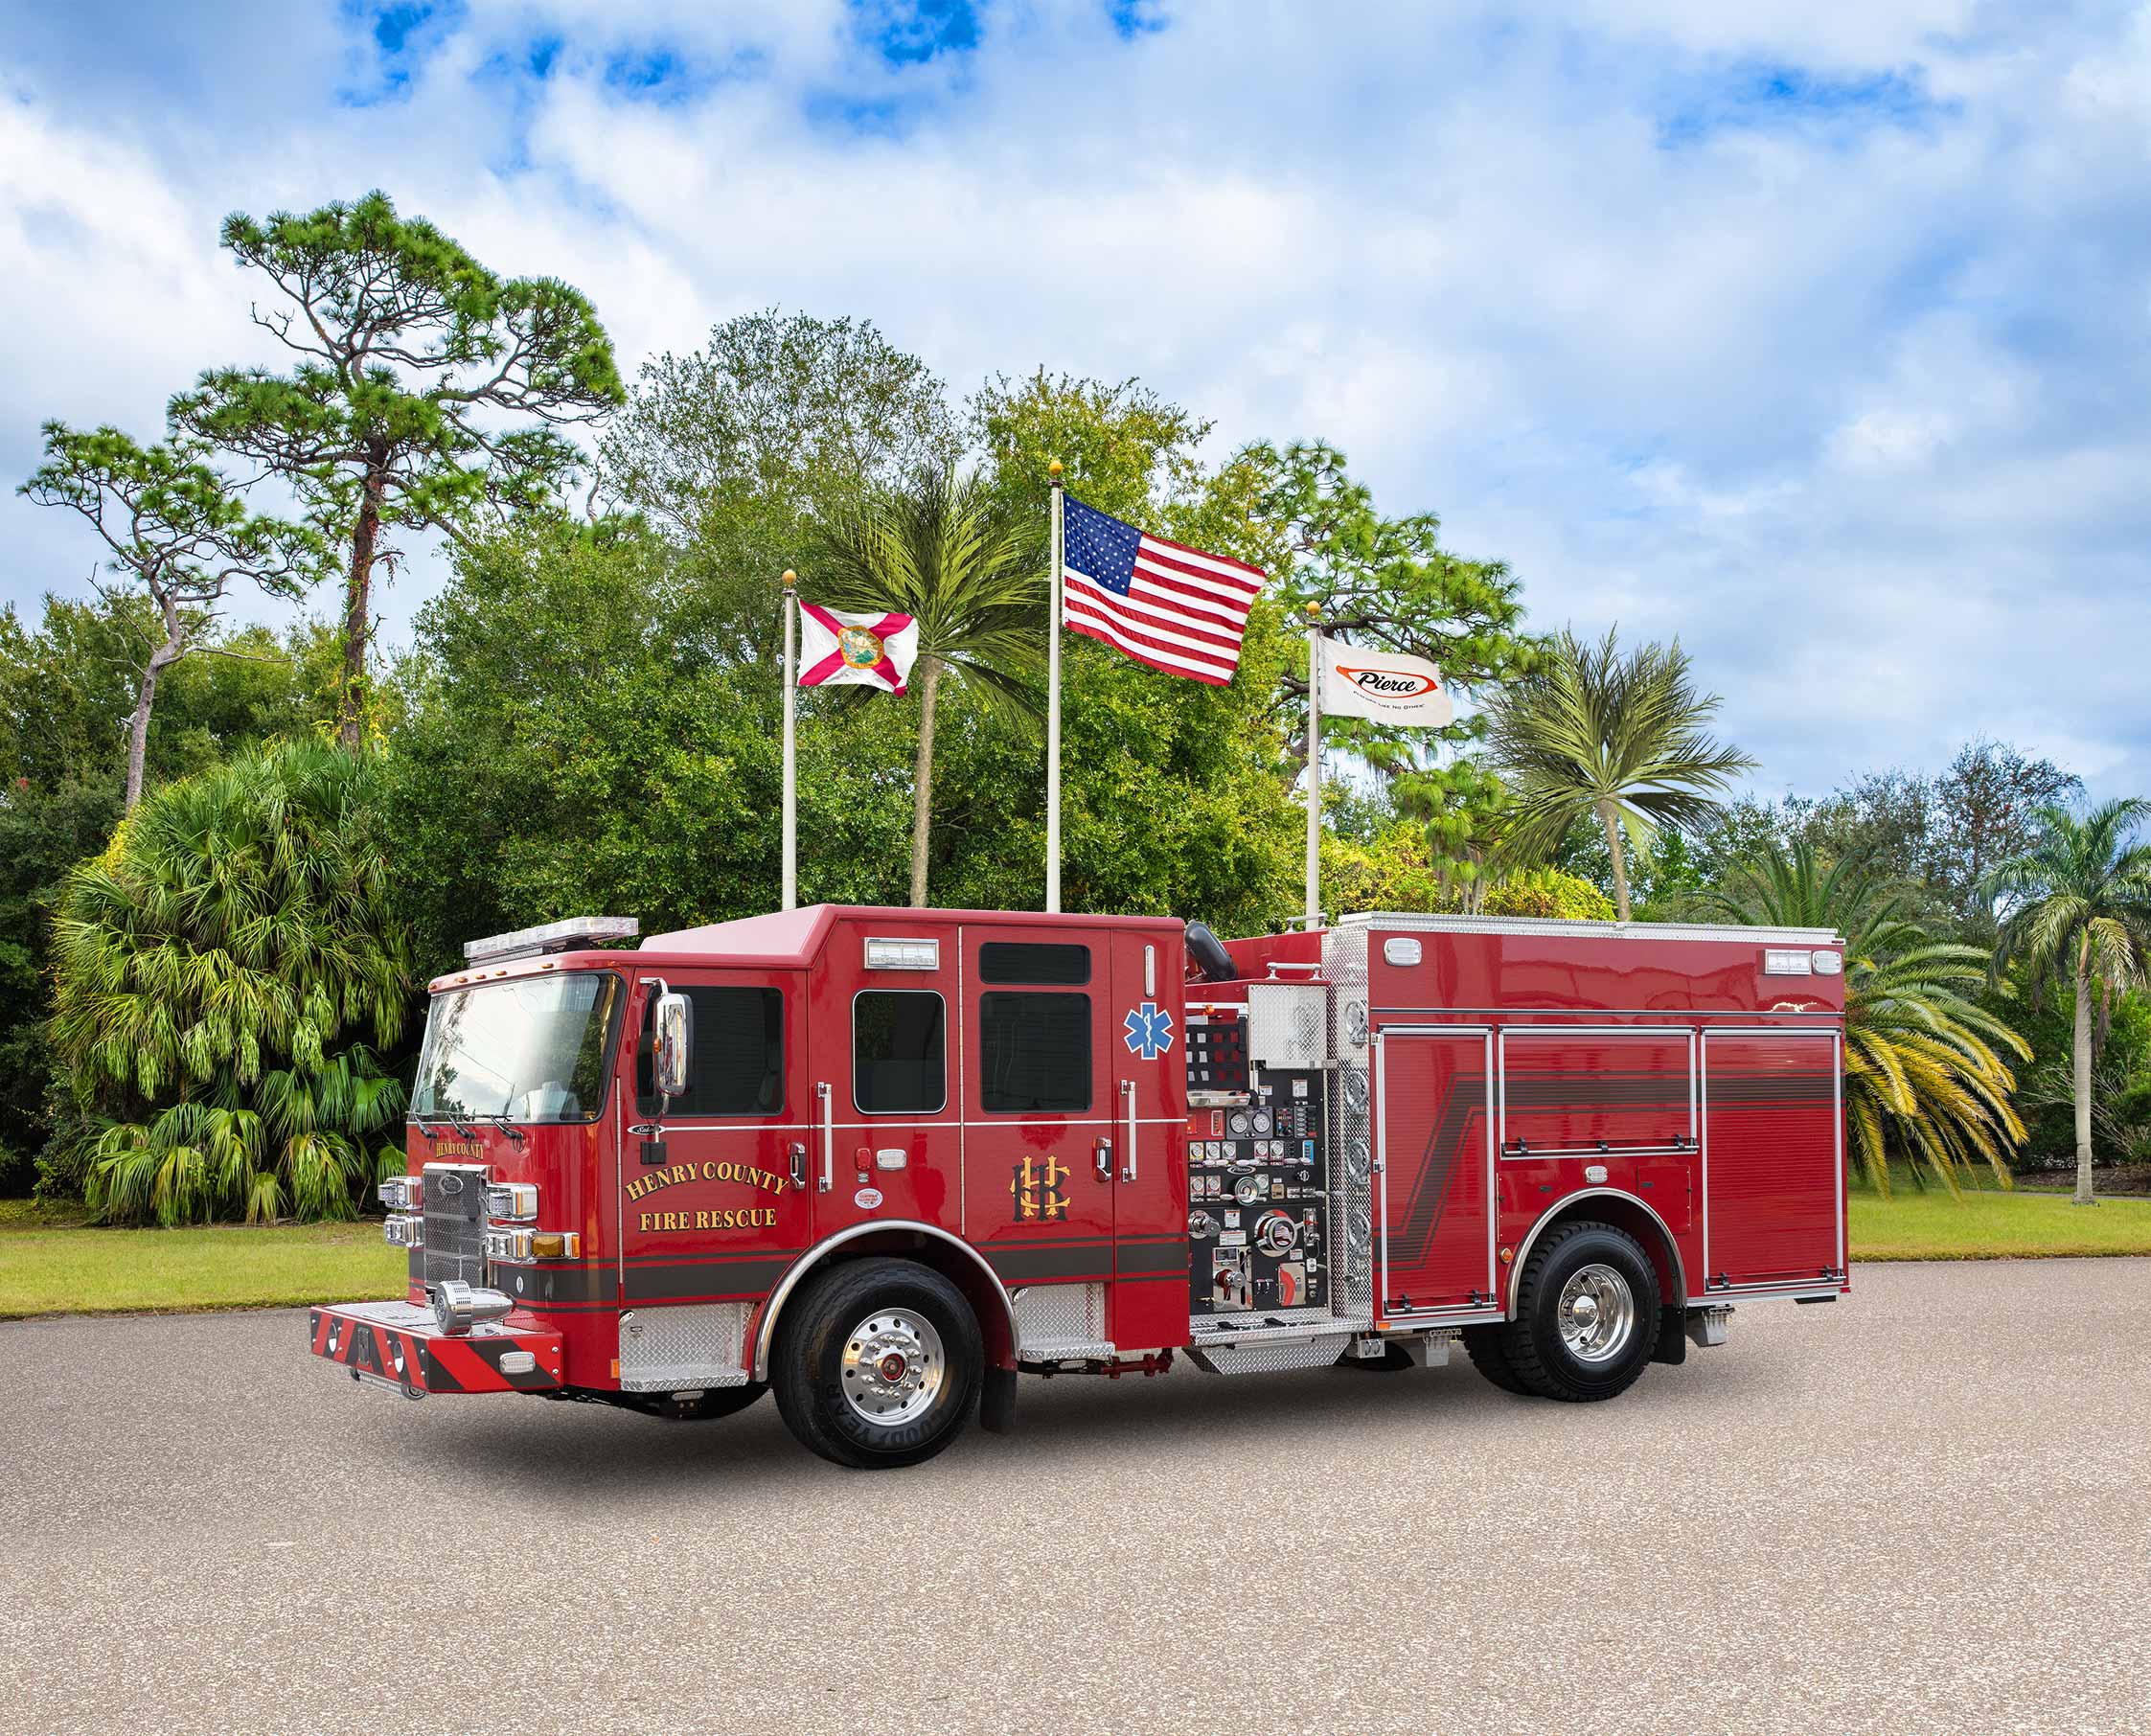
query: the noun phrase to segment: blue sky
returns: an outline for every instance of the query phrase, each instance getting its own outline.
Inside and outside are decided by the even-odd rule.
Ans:
[[[1436,510],[1454,548],[1513,562],[1538,625],[1681,636],[1726,702],[1728,731],[1763,760],[1762,789],[1818,791],[1865,768],[1933,765],[1982,731],[2065,761],[2103,793],[2151,789],[2151,8],[1935,0],[1834,8],[1789,0],[1573,0],[1566,6],[1192,4],[1192,0],[793,0],[780,7],[668,0],[121,6],[89,2],[0,15],[0,257],[11,293],[0,332],[0,473],[25,475],[46,416],[157,431],[165,399],[205,363],[265,357],[246,322],[248,286],[214,245],[222,214],[308,205],[379,184],[504,270],[554,272],[593,294],[628,362],[696,346],[713,321],[766,306],[868,316],[963,392],[994,371],[1136,376],[1217,422],[1216,445],[1322,436],[1344,448],[1388,511]],[[69,523],[8,495],[0,602],[82,588],[92,551]],[[419,550],[384,600],[393,636],[442,575]]]

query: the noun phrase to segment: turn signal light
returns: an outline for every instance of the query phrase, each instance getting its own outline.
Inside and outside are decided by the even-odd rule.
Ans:
[[[423,1206],[423,1176],[407,1175],[383,1180],[378,1184],[378,1195],[380,1201],[388,1210],[406,1212],[421,1210]]]
[[[423,1246],[423,1229],[424,1222],[420,1217],[408,1215],[392,1215],[384,1222],[384,1240],[391,1245],[408,1247]]]
[[[546,1232],[524,1228],[490,1228],[485,1234],[485,1246],[488,1259],[501,1262],[517,1263],[550,1259],[571,1259],[579,1257],[580,1238],[577,1232]]]

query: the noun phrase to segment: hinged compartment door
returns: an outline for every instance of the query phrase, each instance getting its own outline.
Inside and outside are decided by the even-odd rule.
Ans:
[[[1494,1240],[1492,1036],[1482,1028],[1381,1032],[1376,1046],[1379,1317],[1498,1308]]]
[[[1842,1274],[1843,1187],[1839,1048],[1835,1031],[1776,1030],[1706,1033],[1703,1046],[1705,1288],[1708,1291],[1832,1281]]]

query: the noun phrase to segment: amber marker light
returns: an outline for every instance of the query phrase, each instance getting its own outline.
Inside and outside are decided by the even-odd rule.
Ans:
[[[1499,1257],[1500,1262],[1505,1265],[1512,1264],[1515,1256],[1513,1247],[1503,1246],[1499,1249]]]

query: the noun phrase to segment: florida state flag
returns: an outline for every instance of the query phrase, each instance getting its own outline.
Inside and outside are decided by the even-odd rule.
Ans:
[[[902,696],[919,647],[916,618],[901,613],[873,614],[837,611],[800,602],[801,643],[799,687],[846,684],[869,685]]]

